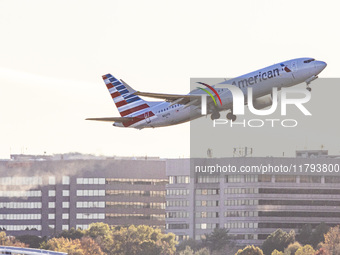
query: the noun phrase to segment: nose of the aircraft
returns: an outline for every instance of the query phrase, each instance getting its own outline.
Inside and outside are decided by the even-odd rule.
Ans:
[[[317,72],[320,72],[326,68],[327,64],[326,62],[322,61],[314,61],[315,68],[319,71]]]

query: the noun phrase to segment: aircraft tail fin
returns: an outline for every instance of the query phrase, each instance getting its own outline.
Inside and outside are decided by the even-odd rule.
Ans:
[[[110,74],[107,74],[102,76],[102,77],[117,108],[119,112],[122,117],[126,117],[137,116],[145,113],[150,111],[150,108],[149,104],[138,96],[133,94],[135,91],[128,85],[123,81],[118,80]]]

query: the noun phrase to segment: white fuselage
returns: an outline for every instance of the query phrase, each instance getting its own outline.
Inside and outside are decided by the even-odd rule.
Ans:
[[[298,58],[275,64],[253,72],[225,81],[219,84],[230,84],[236,86],[241,89],[246,98],[247,95],[248,87],[252,87],[254,99],[260,97],[270,94],[274,86],[279,89],[296,85],[315,77],[326,67],[326,63],[321,61],[316,61],[310,58]],[[178,104],[173,105],[168,102],[153,102],[150,109],[155,115],[149,118],[148,117],[130,126],[139,129],[150,127],[160,127],[178,124],[198,118],[202,116],[200,107],[191,105],[189,106]],[[216,106],[212,103],[208,105],[208,113],[215,111],[231,110],[233,99],[231,92],[227,89],[217,88],[216,89],[222,101],[222,105],[219,104]],[[203,94],[201,90],[195,89],[188,94],[193,95],[198,95]]]

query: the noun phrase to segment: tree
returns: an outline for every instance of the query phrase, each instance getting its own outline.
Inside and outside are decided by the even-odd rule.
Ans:
[[[263,255],[263,251],[258,247],[252,246],[254,245],[250,246],[249,245],[247,246],[242,250],[243,249],[239,249],[235,255]]]
[[[6,233],[4,232],[0,232],[0,245],[3,246],[8,246],[23,247],[27,247],[27,245],[26,244],[19,241],[14,237],[12,237],[6,236]]]
[[[210,251],[206,248],[203,248],[195,252],[194,252],[193,248],[192,250],[189,246],[185,246],[187,247],[183,250],[179,252],[179,255],[210,255]]]
[[[322,243],[322,248],[324,248],[324,250],[330,254],[335,255],[340,255],[340,230],[339,226],[335,226],[337,227],[330,228],[330,230],[325,234],[324,239],[325,239],[323,245]]]
[[[203,249],[200,249],[193,254],[195,255],[210,255],[210,251],[206,248],[201,248]]]
[[[190,246],[186,246],[185,249],[180,251],[179,254],[180,255],[194,255],[194,251],[193,250]]]
[[[118,230],[114,230],[112,235],[113,235],[114,244],[109,254],[149,255],[162,255],[164,254],[169,255],[174,254],[176,250],[175,246],[177,243],[175,240],[175,235],[172,233],[165,234],[161,233],[160,229],[154,229],[148,226],[144,225],[136,226],[132,225],[127,228],[123,227]]]
[[[88,230],[84,231],[84,236],[92,238],[100,247],[102,251],[108,254],[113,254],[112,252],[114,244],[113,235],[113,229],[108,226],[110,225],[103,223],[91,223]]]
[[[310,244],[315,248],[317,247],[317,246],[320,242],[324,242],[324,236],[328,231],[330,227],[324,223],[323,222],[317,226],[313,232],[309,243]]]
[[[300,243],[296,242],[289,244],[287,248],[284,249],[284,254],[291,255],[295,255],[296,251],[301,247],[302,247]]]
[[[203,241],[203,245],[208,248],[212,251],[217,250],[217,251],[220,250],[224,249],[225,246],[231,242],[231,239],[228,233],[230,231],[224,228],[215,228],[214,231],[209,234],[205,234],[205,238]]]
[[[298,242],[304,245],[306,244],[310,244],[311,239],[312,237],[313,229],[311,224],[305,224],[301,229],[299,232],[299,233],[296,238]]]
[[[330,254],[326,249],[321,247],[320,249],[316,251],[315,255],[330,255]]]
[[[23,235],[21,236],[17,236],[16,239],[23,243],[27,244],[30,248],[39,248],[41,243],[46,240],[46,238],[38,237],[39,236],[27,235]]]
[[[98,244],[92,239],[88,237],[85,237],[80,240],[78,239],[70,239],[62,237],[60,238],[53,238],[41,244],[40,248],[43,249],[61,252],[65,252],[69,254],[70,255],[106,255],[102,251]]]
[[[62,238],[53,238],[47,241],[48,242],[43,242],[40,247],[42,249],[50,250],[54,251],[65,252],[69,254],[67,255],[83,255],[84,253],[83,249],[81,248],[81,244],[79,239],[74,240],[61,237]]]
[[[288,233],[280,229],[277,229],[277,230],[270,234],[264,242],[262,246],[263,253],[267,255],[270,255],[274,249],[275,250],[282,251],[283,252],[285,247],[286,247],[291,243],[295,242],[295,232],[291,231]]]
[[[109,225],[101,222],[97,222],[99,223],[94,223],[90,224],[89,228],[86,232],[85,230],[85,235],[90,237],[94,239],[98,238],[96,237],[101,237],[109,235],[111,231],[111,229]]]
[[[70,239],[80,239],[85,235],[85,231],[84,231],[80,229],[71,228],[70,230],[63,230],[58,236],[58,237],[62,237]]]
[[[284,253],[275,249],[271,254],[272,255],[284,255]]]
[[[83,237],[81,240],[81,246],[84,252],[83,255],[105,255],[104,251],[103,253],[100,247],[92,238],[88,237]]]
[[[193,251],[196,251],[200,249],[201,247],[202,249],[202,243],[195,240],[191,238],[190,239],[184,240],[178,245],[176,251],[179,252],[185,250],[188,245]]]
[[[306,246],[301,247],[296,251],[295,255],[314,255],[315,251],[311,245],[304,245]]]

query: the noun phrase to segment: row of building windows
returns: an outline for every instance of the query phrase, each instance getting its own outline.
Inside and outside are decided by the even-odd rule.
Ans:
[[[189,216],[189,212],[182,211],[179,211],[175,212],[167,212],[166,214],[166,218],[188,218]]]
[[[270,175],[233,175],[228,175],[226,176],[225,177],[225,182],[228,183],[232,183],[249,182],[271,182],[272,178],[272,176]]]
[[[297,177],[296,175],[278,175],[276,176],[275,177],[275,182],[293,183],[296,183]]]
[[[62,225],[62,230],[68,231],[69,229],[69,225]]]
[[[0,185],[25,185],[29,186],[38,185],[42,185],[42,177],[1,177],[0,180]]]
[[[229,175],[225,176],[225,182],[230,183],[234,183],[243,182],[244,176],[242,175],[230,175],[228,176]]]
[[[304,176],[300,176],[300,183],[321,183],[321,176],[310,176],[302,175]]]
[[[170,200],[166,201],[166,206],[169,207],[188,207],[189,205],[189,201],[187,200]]]
[[[258,239],[258,235],[256,234],[237,234],[232,236],[234,237],[234,238],[238,240],[256,240]]]
[[[274,217],[335,217],[339,218],[340,216],[340,212],[310,212],[302,211],[304,212],[285,211],[262,211],[258,212],[259,216]]]
[[[36,230],[41,231],[42,228],[41,225],[0,225],[0,232],[1,230],[6,231],[14,231],[31,230]]]
[[[259,205],[283,205],[302,206],[340,206],[340,201],[322,200],[259,200]]]
[[[196,200],[196,206],[201,207],[214,207],[219,206],[219,201],[217,200]]]
[[[198,223],[200,224],[195,224],[195,228],[198,229],[212,229],[219,228],[219,224],[217,223]]]
[[[62,184],[65,185],[69,185],[70,183],[70,177],[68,176],[62,176]],[[54,176],[49,176],[49,185],[56,185],[56,177]]]
[[[189,240],[190,238],[190,236],[188,235],[177,235],[176,233],[175,240],[181,242],[179,241]]]
[[[282,188],[278,189],[274,188],[260,188],[259,191],[259,193],[264,194],[328,194],[326,195],[331,194],[337,195],[335,194],[340,194],[340,190],[338,189],[309,189],[311,188],[305,189],[292,189]]]
[[[107,190],[106,193],[106,195],[111,196],[138,196],[155,197],[165,197],[165,191],[151,191],[133,190]]]
[[[62,208],[69,208],[69,202],[65,201],[66,202],[62,202]],[[55,208],[56,204],[55,206],[55,202],[49,202],[48,204],[48,208]]]
[[[62,219],[69,219],[69,214],[67,213],[63,213],[62,215]],[[48,219],[53,220],[55,219],[55,214],[48,214]]]
[[[195,214],[197,219],[198,218],[217,218],[219,217],[219,213],[217,212],[197,212]]]
[[[103,201],[95,201],[93,202],[89,201],[91,202],[85,201],[80,201],[82,202],[77,202],[76,205],[77,208],[105,208],[105,202]]]
[[[77,226],[76,224],[76,229],[87,230],[89,227],[89,225],[85,224],[78,224]]]
[[[340,182],[340,177],[338,176],[326,176],[325,179],[325,183],[335,183],[339,184]]]
[[[77,190],[77,196],[105,196],[105,190]]]
[[[42,207],[42,203],[40,202],[0,202],[0,208],[17,209],[27,209],[40,208]]]
[[[165,219],[165,215],[163,214],[130,214],[112,213],[108,213],[107,215],[106,213],[106,218],[109,219],[138,219],[155,220],[159,220],[161,221]]]
[[[226,175],[225,178],[225,182],[228,183],[232,183],[249,182],[259,182],[258,175]]]
[[[225,194],[254,194],[258,193],[258,188],[226,188],[224,191]]]
[[[107,178],[106,180],[106,184],[118,184],[137,185],[164,185],[168,184],[168,180],[166,179],[138,179],[120,178]]]
[[[53,197],[57,196],[56,195],[56,191],[54,190],[49,190],[48,192],[48,196]],[[70,195],[70,191],[68,190],[62,190],[62,196],[69,196]]]
[[[42,195],[42,194],[41,190],[29,190],[27,191],[23,190],[21,191],[7,190],[5,191],[0,191],[0,197],[41,197]]]
[[[173,196],[188,195],[189,195],[189,190],[187,189],[167,189],[166,191],[166,195]]]
[[[235,206],[252,205],[258,205],[258,200],[248,199],[240,199],[238,200],[225,200],[224,203],[225,206]]]
[[[196,189],[196,195],[218,195],[219,193],[219,189]]]
[[[190,183],[190,177],[188,176],[184,176],[185,175],[181,176],[169,176],[169,184],[186,184]]]
[[[218,183],[220,182],[219,178],[220,180],[219,176],[212,176],[204,175],[200,175],[196,177],[196,183]]]
[[[258,224],[259,228],[276,228],[274,229],[281,228],[285,228],[296,229],[301,228],[307,223],[286,223],[276,222],[272,222],[270,223],[260,223]],[[312,227],[315,228],[315,225],[317,224],[312,224]],[[328,224],[326,225],[330,226],[333,224]]]
[[[77,178],[76,181],[77,184],[98,184],[102,185],[105,184],[105,178]]]
[[[41,219],[41,214],[0,214],[0,220],[37,220]]]
[[[77,219],[105,219],[105,214],[103,213],[77,213],[76,216]]]
[[[226,211],[225,213],[224,211],[224,216],[227,217],[256,217],[258,216],[258,212],[256,211]]]
[[[229,222],[224,224],[224,227],[228,229],[232,229],[249,228],[258,228],[258,223],[252,222]]]
[[[298,177],[297,175],[275,175],[273,181],[280,183],[280,182],[289,183],[295,183],[299,180],[300,183],[321,183],[322,177],[320,176],[314,176],[302,175]],[[270,175],[229,175],[225,176],[225,182],[229,183],[248,182],[272,182],[272,176]],[[334,176],[325,176],[325,183],[340,183],[340,177]]]
[[[160,209],[165,209],[165,203],[158,203],[140,202],[106,202],[106,206],[108,207],[119,208],[124,208],[139,209],[143,208]]]
[[[173,224],[166,224],[166,229],[189,229],[189,224],[183,223],[181,224],[175,223]]]

